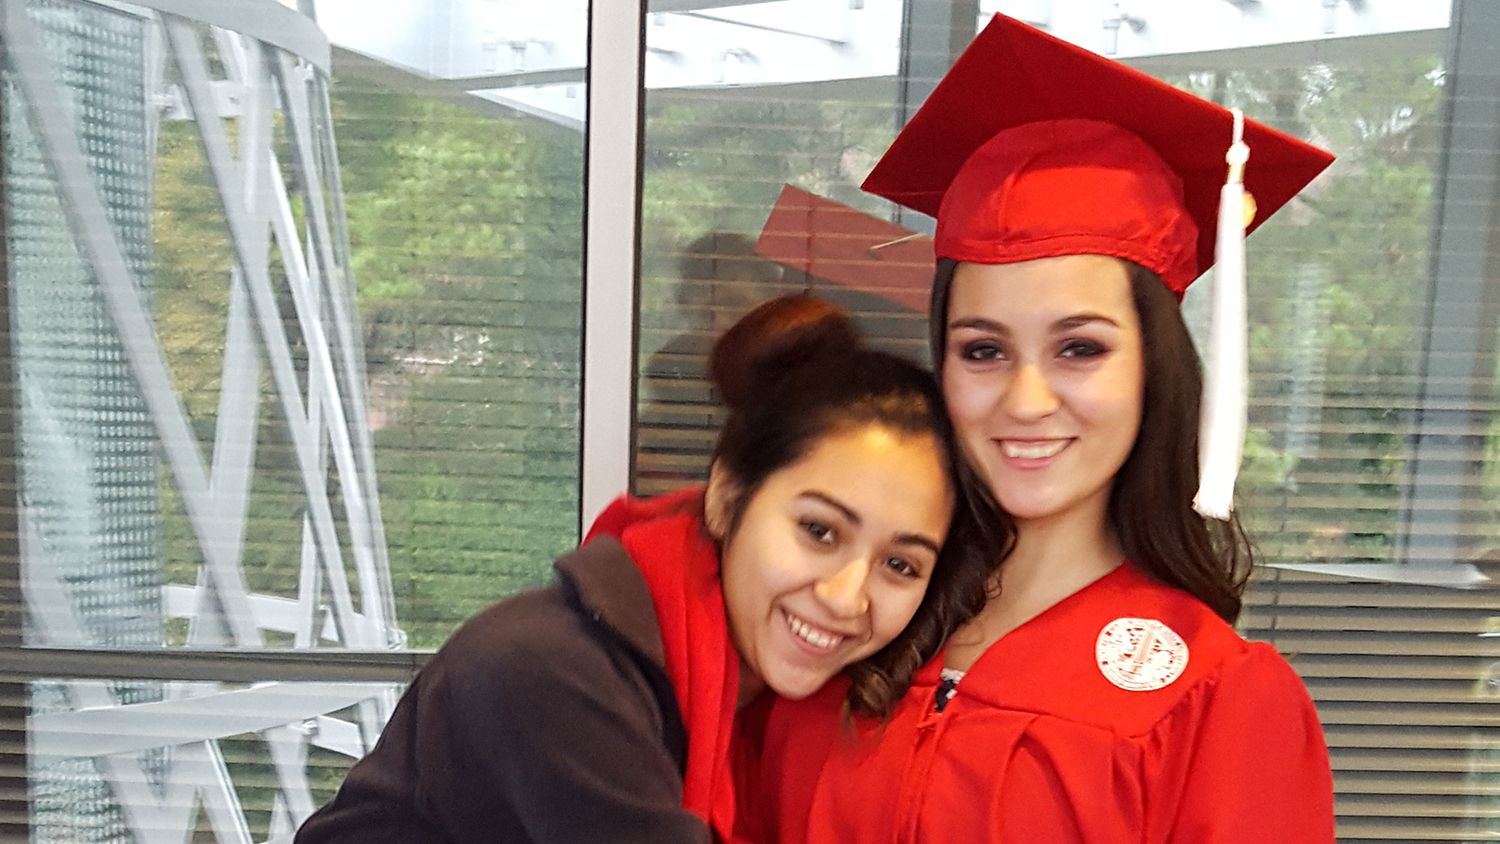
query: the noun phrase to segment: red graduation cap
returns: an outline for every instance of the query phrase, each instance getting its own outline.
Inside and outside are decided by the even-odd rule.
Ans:
[[[1069,254],[1106,254],[1131,260],[1157,272],[1178,295],[1214,263],[1216,216],[1234,120],[1230,111],[1119,63],[1097,55],[1004,15],[996,15],[956,62],[867,178],[863,189],[937,218],[936,255],[981,263],[1004,263]],[[1244,173],[1245,187],[1259,205],[1247,230],[1255,229],[1333,161],[1331,154],[1262,124],[1244,120],[1244,141],[1252,152]]]
[[[776,262],[854,290],[873,293],[920,314],[927,311],[935,260],[932,238],[832,200],[786,185],[782,190],[755,246],[756,253]]]

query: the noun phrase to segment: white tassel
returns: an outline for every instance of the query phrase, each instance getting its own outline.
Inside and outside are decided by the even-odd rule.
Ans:
[[[1232,109],[1234,120],[1233,141],[1225,157],[1230,171],[1221,192],[1217,224],[1216,255],[1211,326],[1200,425],[1199,457],[1200,483],[1193,508],[1205,517],[1227,521],[1232,513],[1235,484],[1242,457],[1247,424],[1248,356],[1245,254],[1246,197],[1241,177],[1250,152],[1243,140],[1243,116],[1239,109]]]

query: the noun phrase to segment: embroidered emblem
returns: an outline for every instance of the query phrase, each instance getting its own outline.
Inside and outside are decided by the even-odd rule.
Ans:
[[[1188,662],[1189,652],[1186,644],[1176,632],[1157,619],[1117,618],[1101,630],[1096,643],[1096,661],[1101,672],[1112,684],[1129,691],[1152,691],[1168,686],[1181,676]]]

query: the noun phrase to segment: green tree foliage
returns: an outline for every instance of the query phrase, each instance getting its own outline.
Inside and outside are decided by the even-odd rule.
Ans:
[[[580,134],[529,118],[501,117],[340,77],[333,85],[333,107],[365,354],[378,479],[400,624],[414,647],[436,647],[458,623],[494,600],[547,579],[552,556],[576,543],[582,164]],[[205,456],[212,452],[233,259],[222,212],[191,123],[165,122],[160,136],[154,199],[156,262],[153,292],[158,331],[175,381]],[[301,561],[302,482],[269,372],[262,368],[259,440],[242,565],[250,590],[292,597]],[[168,579],[193,584],[201,557],[172,478],[164,472],[163,505]],[[303,202],[283,126],[278,125],[278,149],[299,221]],[[277,252],[271,255],[273,282],[289,330],[297,324]],[[341,541],[348,542],[335,474],[327,479]],[[288,331],[303,391],[307,356],[296,330]],[[175,624],[168,637],[181,642],[187,628]]]
[[[334,114],[369,374],[380,488],[402,623],[416,646],[438,645],[455,624],[496,598],[545,579],[550,557],[576,542],[582,136],[532,118],[502,117],[341,77],[333,86]],[[1194,75],[1180,82],[1338,151],[1340,163],[1251,240],[1254,400],[1245,479],[1247,508],[1270,559],[1389,559],[1409,414],[1417,389],[1414,326],[1426,283],[1440,95],[1435,58],[1417,56],[1349,64]],[[887,81],[767,91],[654,91],[648,96],[643,201],[643,357],[683,329],[702,328],[702,316],[681,303],[679,265],[686,245],[716,229],[755,237],[784,182],[881,214],[891,207],[858,191],[857,184],[897,129],[896,89]],[[165,342],[187,352],[221,344],[227,254],[223,234],[192,208],[210,202],[192,144],[169,133],[158,178],[158,212],[159,302]],[[248,566],[256,582],[283,589],[294,566],[293,542],[267,534],[264,562]],[[921,318],[865,300],[866,319],[877,334],[921,336]],[[269,523],[296,522],[294,474],[258,497]],[[201,381],[203,397],[214,395],[218,371],[207,363],[178,366],[179,377]],[[212,402],[189,398],[195,419],[212,417]],[[267,474],[291,471],[267,449]]]
[[[1252,412],[1241,497],[1264,556],[1272,562],[1390,560],[1405,466],[1405,442],[1419,385],[1415,354],[1426,296],[1442,89],[1436,56],[1387,56],[1378,61],[1194,75],[1180,82],[1189,88],[1335,151],[1339,161],[1250,240],[1250,296]]]
[[[582,138],[578,133],[528,118],[505,118],[340,77],[333,88],[333,106],[361,316],[364,323],[381,498],[398,600],[398,616],[414,647],[435,647],[463,619],[508,593],[547,580],[551,558],[577,541],[579,330],[581,315]]]
[[[857,189],[858,181],[896,132],[895,85],[887,80],[883,83],[856,82],[837,89],[821,86],[703,91],[650,91],[647,100],[643,187],[643,275],[648,282],[674,279],[681,249],[709,231],[720,230],[756,237],[784,182],[837,200],[872,210],[881,207],[879,201]]]

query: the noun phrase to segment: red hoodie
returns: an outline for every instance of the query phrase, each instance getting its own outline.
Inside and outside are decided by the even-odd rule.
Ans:
[[[636,563],[651,594],[665,650],[667,674],[674,689],[688,738],[683,806],[706,820],[720,840],[731,841],[735,817],[735,798],[729,761],[739,683],[739,660],[729,634],[720,577],[717,547],[702,524],[702,490],[693,487],[650,499],[618,498],[596,519],[585,540],[585,544],[603,534],[616,537]]]

